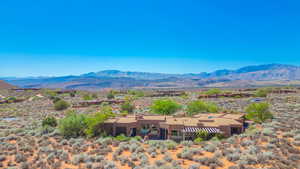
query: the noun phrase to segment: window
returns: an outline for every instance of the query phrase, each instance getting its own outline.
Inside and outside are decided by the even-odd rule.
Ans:
[[[172,136],[178,136],[178,131],[176,130],[172,130],[171,133]]]

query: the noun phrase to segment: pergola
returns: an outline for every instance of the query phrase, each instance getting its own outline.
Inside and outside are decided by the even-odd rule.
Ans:
[[[204,131],[210,134],[214,134],[221,133],[221,131],[217,128],[208,128],[192,127],[185,127],[183,130],[182,128],[183,138],[184,141],[186,136],[190,137],[194,137],[195,136],[197,132],[202,131]]]

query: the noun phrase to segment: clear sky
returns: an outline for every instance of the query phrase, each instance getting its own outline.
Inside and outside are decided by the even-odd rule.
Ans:
[[[247,65],[273,63],[283,63],[300,65],[300,0],[186,0],[86,0],[7,0],[1,1],[0,10],[0,76],[44,76],[78,74],[109,69],[137,71],[175,73],[194,73],[226,68],[233,69]]]

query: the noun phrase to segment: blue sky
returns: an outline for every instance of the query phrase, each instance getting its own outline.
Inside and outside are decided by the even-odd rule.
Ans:
[[[274,63],[282,63],[300,65],[300,0],[230,0],[217,1],[203,0],[148,0],[144,1],[138,0],[112,0],[108,1],[90,0],[81,1],[77,0],[53,0],[49,1],[33,0],[10,0],[1,2],[0,9],[0,55],[1,61],[0,76],[53,76],[75,74],[111,69],[153,72],[176,73],[194,73],[226,68],[233,69],[248,65]]]

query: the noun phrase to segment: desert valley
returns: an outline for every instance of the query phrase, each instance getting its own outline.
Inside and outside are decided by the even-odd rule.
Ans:
[[[192,169],[216,169],[220,168],[239,169],[275,168],[282,169],[298,168],[300,162],[300,115],[300,89],[296,87],[279,87],[220,89],[189,89],[115,90],[87,91],[58,89],[20,88],[1,82],[0,98],[0,150],[0,167],[12,169],[51,168],[84,168],[99,169],[130,168],[137,169],[141,168]]]

